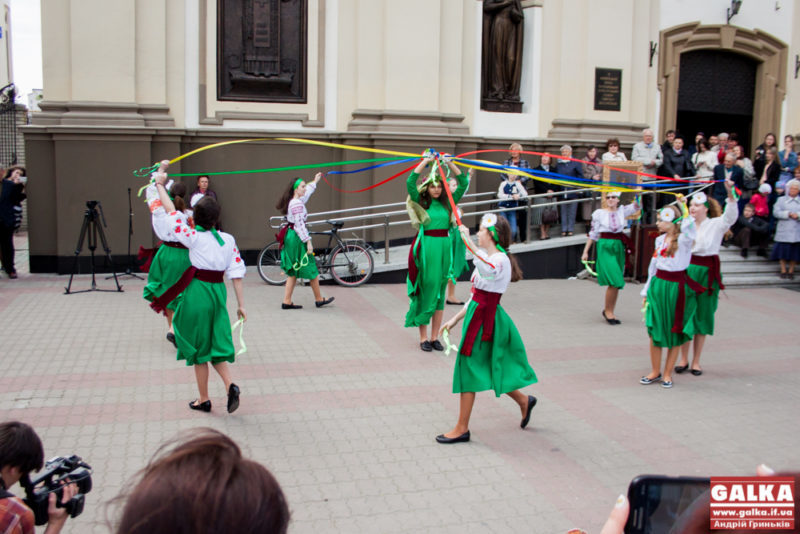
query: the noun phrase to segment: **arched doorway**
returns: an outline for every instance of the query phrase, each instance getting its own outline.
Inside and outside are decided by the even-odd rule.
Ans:
[[[741,57],[755,65],[755,71],[752,104],[752,126],[748,132],[738,131],[737,127],[727,128],[753,140],[753,144],[758,144],[765,134],[779,129],[781,108],[786,92],[786,84],[788,48],[785,43],[759,30],[753,31],[730,25],[701,25],[698,21],[663,30],[660,35],[659,47],[658,86],[661,96],[661,102],[659,122],[662,131],[669,129],[678,129],[679,91],[681,87],[682,59],[685,55],[688,63],[695,60],[703,60],[702,56],[687,55],[692,52],[704,51],[728,54],[726,60],[740,61]],[[683,134],[692,137],[696,131],[690,131]],[[714,128],[713,124],[709,127],[707,121],[702,128]],[[720,110],[719,104],[711,109]],[[703,130],[706,134],[714,133]],[[687,88],[694,84],[690,82]]]
[[[684,52],[680,57],[679,84],[676,123],[676,130],[686,137],[687,143],[692,143],[696,132],[704,132],[706,137],[721,132],[736,132],[739,137],[739,142],[745,149],[745,153],[749,154],[752,148],[751,138],[756,77],[758,62],[744,55],[720,50],[707,49]]]

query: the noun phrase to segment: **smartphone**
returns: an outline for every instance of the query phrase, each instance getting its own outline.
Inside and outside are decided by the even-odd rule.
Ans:
[[[670,477],[659,475],[641,475],[633,479],[629,485],[628,496],[630,504],[630,511],[624,532],[628,534],[661,534],[676,533],[682,530],[680,525],[687,521],[693,512],[704,506],[707,511],[710,500],[710,479],[694,477]]]

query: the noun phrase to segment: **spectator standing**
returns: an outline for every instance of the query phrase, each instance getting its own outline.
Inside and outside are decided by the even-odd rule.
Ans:
[[[516,209],[520,204],[520,200],[527,196],[525,187],[521,183],[514,174],[506,174],[507,178],[500,184],[498,192],[499,207],[503,209],[502,213],[507,219],[511,229],[511,239],[512,243],[518,241],[520,233],[517,226],[517,215],[520,210]]]
[[[695,169],[691,162],[688,154],[684,148],[684,140],[680,137],[676,137],[673,142],[672,147],[664,153],[664,161],[663,166],[666,176],[672,179],[678,180],[695,176]]]
[[[619,150],[620,146],[619,140],[616,138],[612,138],[607,140],[607,152],[602,155],[602,160],[604,164],[610,162],[628,161],[624,153]]]
[[[781,166],[781,173],[780,178],[777,184],[776,191],[778,194],[782,194],[784,190],[783,184],[792,178],[794,171],[798,166],[798,156],[794,149],[794,138],[791,134],[784,136],[784,148],[778,154]]]
[[[698,144],[701,139],[705,139],[705,134],[702,132],[697,132],[693,144],[689,146],[687,150],[690,156],[692,156],[698,152]]]
[[[509,150],[510,158],[504,161],[503,165],[515,167],[527,171],[531,169],[529,162],[521,158],[520,154],[522,150],[521,144],[515,142],[510,145]],[[518,225],[519,241],[527,241],[528,237],[528,230],[527,209],[520,209],[516,211],[516,217]],[[523,191],[528,188],[530,179],[526,176],[517,175],[516,180],[522,185]],[[506,180],[508,176],[506,173],[501,173],[501,179]]]
[[[744,206],[749,200],[757,189],[759,185],[759,181],[755,175],[754,167],[750,159],[744,155],[744,151],[741,145],[737,145],[732,149],[732,153],[737,157],[736,163],[743,171],[743,175],[741,192],[741,196],[738,202],[740,213]]]
[[[786,194],[780,197],[775,204],[772,215],[778,220],[775,236],[775,245],[772,251],[771,260],[780,260],[780,278],[794,280],[794,271],[796,263],[800,260],[800,196],[800,179],[791,179],[786,184]]]
[[[665,133],[665,140],[662,145],[662,153],[666,153],[670,149],[672,148],[673,142],[676,136],[675,130],[667,130]]]
[[[547,203],[553,203],[555,199],[552,194],[558,189],[556,185],[539,180],[534,180],[534,194],[537,195],[533,200],[533,205],[541,205]],[[545,208],[539,207],[532,210],[532,225],[539,225],[540,233],[540,240],[550,239],[548,232],[551,225],[557,218],[553,221],[544,222],[543,214]],[[551,158],[548,154],[541,155],[540,165],[533,170],[544,173],[555,172],[555,168],[551,163]],[[557,215],[557,206],[553,206],[553,207]],[[551,195],[547,197],[539,196],[545,194]]]
[[[724,156],[728,148],[729,134],[725,132],[718,133],[718,143],[716,152],[718,159],[718,164],[723,162]]]
[[[602,182],[602,164],[597,154],[597,149],[594,145],[590,145],[587,150],[587,153],[583,160],[583,175],[584,179],[598,182]],[[598,197],[597,192],[591,191],[586,194],[593,200],[590,202],[585,202],[581,204],[581,216],[584,221],[589,221],[592,216],[592,212]]]
[[[643,172],[652,175],[656,175],[663,162],[663,156],[662,147],[654,142],[654,138],[653,131],[649,128],[643,130],[642,134],[643,140],[634,145],[631,158],[633,161],[637,161],[643,163]],[[655,212],[655,194],[643,195],[643,217],[646,223],[653,223],[652,218]],[[656,179],[651,177],[643,177],[643,181],[648,181]]]
[[[734,236],[733,243],[741,248],[741,256],[746,259],[749,254],[749,248],[753,245],[757,247],[757,256],[766,257],[766,248],[769,242],[768,223],[766,219],[756,216],[755,212],[755,208],[753,204],[749,203],[744,206],[743,213],[739,216],[736,224],[732,229]]]
[[[754,164],[760,160],[764,161],[766,157],[766,153],[769,149],[774,147],[777,151],[776,142],[776,138],[775,134],[770,132],[766,134],[763,143],[758,146],[755,151],[754,160]]]
[[[204,175],[198,177],[195,190],[191,193],[190,202],[192,207],[204,196],[210,196],[216,201],[218,200],[215,192],[210,189],[210,181],[208,176]]]
[[[14,166],[9,168],[4,172],[0,191],[0,260],[3,269],[12,280],[18,277],[15,266],[15,252],[13,240],[13,235],[21,225],[22,217],[22,201],[26,198],[25,187],[27,182],[26,169],[21,166]]]
[[[711,135],[708,139],[709,145],[709,149],[716,154],[717,154],[720,148],[719,145],[719,139],[717,135]]]
[[[754,169],[755,175],[758,179],[759,185],[764,184],[769,184],[772,190],[780,179],[781,167],[777,157],[778,152],[776,147],[772,146],[764,150],[764,159],[757,159],[754,164]]]
[[[576,178],[579,182],[583,177],[582,163],[572,160],[572,147],[569,145],[563,145],[560,150],[562,158],[558,162],[556,166],[556,172],[569,178]],[[577,203],[573,202],[561,205],[561,224],[562,236],[571,236],[573,235],[577,212]],[[581,198],[582,192],[567,186],[557,186],[561,191],[565,191],[564,200],[575,200]]]
[[[733,181],[735,186],[741,189],[743,180],[743,172],[741,168],[735,164],[735,156],[731,153],[727,153],[725,157],[723,164],[717,165],[714,169],[714,178],[715,182],[711,196],[723,206],[727,197],[727,192],[725,188],[725,181],[729,179]]]
[[[705,139],[700,139],[697,143],[697,152],[691,156],[691,160],[695,170],[698,179],[709,180],[713,178],[714,168],[717,164],[717,155],[710,150],[708,143]]]

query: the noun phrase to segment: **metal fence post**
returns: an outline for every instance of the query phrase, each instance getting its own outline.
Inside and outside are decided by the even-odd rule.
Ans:
[[[384,253],[385,257],[384,264],[389,264],[389,239],[388,235],[389,221],[389,216],[385,214],[384,219],[385,219],[384,226],[384,242],[385,240],[384,249]]]

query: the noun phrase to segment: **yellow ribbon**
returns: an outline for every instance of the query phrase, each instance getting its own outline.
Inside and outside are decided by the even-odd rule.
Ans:
[[[239,327],[239,344],[241,348],[236,352],[235,356],[238,356],[247,352],[247,348],[244,339],[243,335],[244,329],[244,319],[240,318],[235,322],[231,325],[232,336],[235,330]]]

